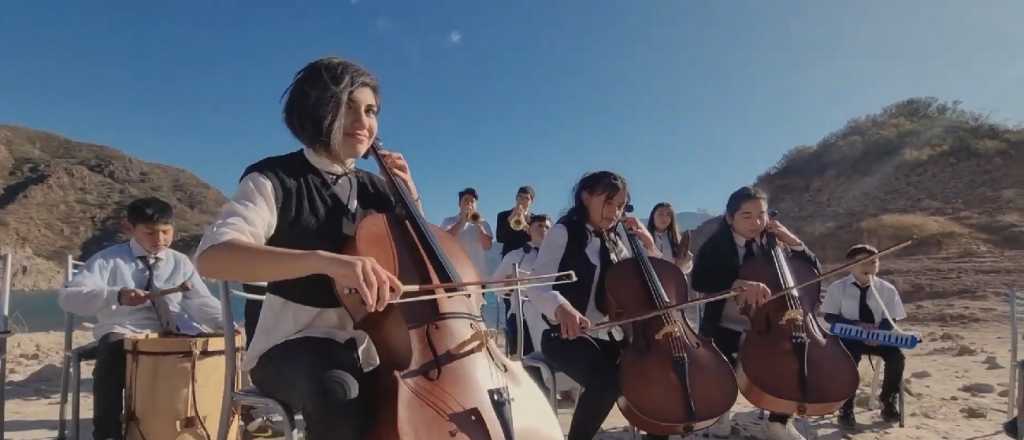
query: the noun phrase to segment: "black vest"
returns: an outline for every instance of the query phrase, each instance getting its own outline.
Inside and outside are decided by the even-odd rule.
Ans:
[[[590,261],[585,252],[591,234],[584,223],[571,219],[564,218],[559,221],[567,230],[568,236],[567,243],[558,267],[559,272],[571,270],[575,272],[577,279],[574,283],[561,284],[553,286],[579,313],[586,315],[592,287],[596,276],[600,276],[597,270],[597,266]],[[598,287],[595,292],[595,305],[600,313],[606,313],[603,285]],[[607,270],[607,266],[601,270]]]
[[[272,184],[277,211],[276,227],[266,244],[270,246],[300,250],[318,250],[339,253],[343,245],[353,238],[357,223],[371,211],[390,212],[394,205],[383,178],[362,170],[355,170],[357,209],[353,212],[332,188],[331,184],[319,169],[312,165],[300,151],[264,159],[247,168],[242,176],[257,172],[268,178]],[[313,275],[305,277],[267,283],[269,293],[303,305],[321,308],[340,307],[332,281],[327,275]]]

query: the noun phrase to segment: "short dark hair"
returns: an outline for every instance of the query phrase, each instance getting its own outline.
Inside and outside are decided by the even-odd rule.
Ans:
[[[550,216],[546,214],[535,214],[530,217],[529,222],[530,225],[537,222],[550,222],[551,220]]]
[[[878,254],[879,252],[876,248],[868,244],[855,244],[848,249],[845,256],[846,259],[854,259],[860,256],[869,256]]]
[[[286,125],[294,136],[305,146],[317,150],[322,150],[331,146],[336,122],[343,121],[344,105],[352,91],[361,87],[367,87],[372,90],[378,102],[378,112],[380,104],[379,82],[370,72],[357,64],[337,57],[324,57],[311,62],[295,74],[293,81],[284,92],[285,102],[283,110],[283,118]]]
[[[458,199],[461,203],[462,198],[466,195],[471,195],[475,200],[479,200],[479,198],[476,189],[471,187],[468,187],[458,193]]]
[[[170,204],[156,197],[147,197],[132,201],[126,208],[126,216],[128,223],[134,226],[145,224],[151,224],[160,225],[173,223],[173,209]]]
[[[523,194],[527,194],[532,198],[530,199],[535,199],[535,192],[532,186],[527,185],[519,187],[519,188],[516,195]]]

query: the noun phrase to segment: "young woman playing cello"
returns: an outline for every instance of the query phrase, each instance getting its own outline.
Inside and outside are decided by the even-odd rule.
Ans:
[[[759,292],[763,297],[772,293],[764,283],[740,279],[739,271],[744,261],[766,252],[764,236],[765,232],[773,232],[793,255],[818,267],[817,259],[796,235],[768,215],[767,195],[757,188],[745,186],[730,194],[726,207],[726,212],[717,230],[698,250],[691,280],[694,289],[705,294],[711,294],[738,287],[750,292]],[[750,321],[741,311],[745,301],[744,295],[735,299],[707,303],[701,326],[701,334],[712,339],[721,352],[736,366],[742,336],[750,327]],[[803,440],[790,422],[790,414],[770,413],[765,428],[765,437],[771,440]],[[732,430],[728,413],[708,431],[713,436],[727,438]]]

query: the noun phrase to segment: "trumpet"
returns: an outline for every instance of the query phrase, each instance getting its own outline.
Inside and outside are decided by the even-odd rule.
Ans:
[[[475,211],[470,214],[468,218],[470,222],[476,224],[480,223],[480,222],[482,218],[479,212]]]
[[[527,229],[529,225],[527,219],[528,215],[525,210],[519,209],[518,206],[513,209],[508,218],[510,229],[517,231],[523,231]]]

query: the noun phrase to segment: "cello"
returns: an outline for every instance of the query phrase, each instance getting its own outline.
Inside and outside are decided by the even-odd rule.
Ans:
[[[609,268],[606,279],[607,302],[610,318],[614,320],[660,310],[665,312],[656,316],[629,323],[626,333],[630,335],[621,355],[619,377],[622,394],[617,403],[622,413],[631,424],[649,433],[665,435],[684,434],[710,426],[732,407],[738,395],[736,379],[729,363],[711,341],[696,334],[687,321],[679,317],[679,312],[665,310],[674,304],[688,300],[686,276],[675,264],[655,257],[648,257],[635,233],[626,233],[633,257],[616,262]],[[626,229],[620,222],[618,228]]]
[[[814,416],[831,414],[856,392],[859,382],[859,375],[850,355],[837,337],[829,333],[814,316],[820,301],[820,276],[817,266],[782,250],[774,233],[766,233],[766,252],[744,260],[739,272],[739,279],[764,283],[773,293],[773,297],[752,311],[745,309],[751,325],[740,346],[738,367],[736,372],[740,390],[753,405],[773,412]]]
[[[540,390],[520,364],[509,361],[490,337],[481,314],[482,296],[464,288],[455,288],[453,292],[466,291],[466,295],[451,295],[453,290],[438,289],[406,296],[437,296],[428,300],[393,303],[380,312],[368,313],[359,295],[340,294],[341,302],[351,315],[357,329],[367,332],[377,348],[380,365],[368,374],[373,395],[368,397],[373,421],[367,438],[377,440],[420,439],[510,440],[517,439],[562,440],[558,420]],[[355,236],[342,251],[347,254],[371,257],[405,284],[464,286],[463,280],[482,280],[471,261],[454,237],[426,221],[407,191],[381,158],[379,141],[375,139],[368,153],[375,158],[394,198],[395,209],[388,214],[371,213],[358,223]]]

